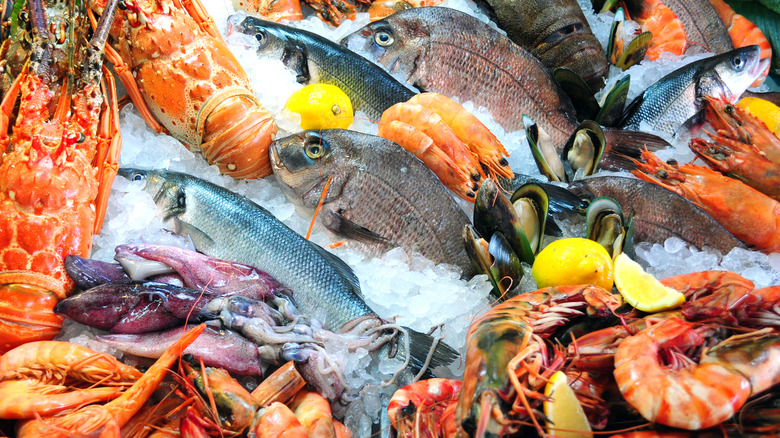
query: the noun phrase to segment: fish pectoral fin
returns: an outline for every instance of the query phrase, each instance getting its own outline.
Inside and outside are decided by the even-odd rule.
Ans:
[[[346,237],[358,240],[367,240],[384,244],[389,243],[388,239],[369,229],[352,221],[345,217],[343,210],[331,210],[323,220],[325,227],[336,233],[343,235]]]
[[[308,66],[307,56],[301,48],[296,47],[293,49],[285,50],[282,59],[284,65],[296,74],[296,82],[304,84],[310,81],[311,77]]]
[[[175,232],[181,235],[187,235],[191,238],[194,245],[199,252],[207,253],[212,249],[216,247],[214,240],[207,234],[198,228],[177,218],[174,218]]]

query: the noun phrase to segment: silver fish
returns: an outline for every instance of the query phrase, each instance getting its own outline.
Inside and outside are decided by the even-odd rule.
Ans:
[[[703,122],[705,96],[722,97],[732,102],[736,101],[768,65],[769,59],[760,60],[760,47],[752,45],[691,63],[670,73],[648,88],[628,106],[618,126],[624,129],[640,129],[640,123],[645,123],[653,130],[665,132],[671,136],[677,136],[684,128],[692,129]]]
[[[339,87],[349,96],[355,110],[365,112],[367,117],[374,120],[379,120],[385,110],[396,103],[408,101],[415,93],[372,62],[328,39],[308,31],[242,14],[235,14],[229,18],[229,32],[236,32],[254,36],[258,41],[257,54],[259,58],[279,59],[296,74],[297,81],[304,84],[319,83],[331,84]]]
[[[197,251],[209,256],[251,265],[269,274],[292,291],[294,300],[301,313],[321,321],[324,328],[336,332],[351,329],[350,322],[363,319],[381,320],[362,298],[359,281],[349,266],[336,256],[304,238],[285,225],[264,208],[246,198],[227,189],[187,174],[162,170],[147,170],[121,168],[117,174],[130,180],[143,182],[145,191],[151,194],[164,220],[179,234],[189,235]],[[430,336],[408,329],[412,366],[419,368],[425,360],[434,341]],[[457,353],[440,341],[433,352],[432,367],[450,363],[457,357]]]
[[[471,264],[460,238],[463,227],[470,223],[469,219],[434,173],[412,154],[390,141],[377,136],[341,129],[308,130],[273,142],[269,153],[273,171],[291,202],[313,209],[319,204],[325,184],[332,178],[318,217],[325,227],[350,239],[365,252],[375,255],[399,246],[410,252],[418,252],[437,263],[448,263],[457,266],[467,275],[473,274]]]

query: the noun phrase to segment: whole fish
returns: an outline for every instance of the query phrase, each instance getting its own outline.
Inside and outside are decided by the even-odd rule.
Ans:
[[[718,54],[730,51],[734,49],[731,39],[726,28],[719,18],[715,9],[709,0],[664,0],[663,4],[671,10],[679,19],[683,27],[687,41],[685,54],[711,52]],[[642,16],[649,16],[656,2],[645,0],[626,0],[625,4],[629,15],[633,17]]]
[[[376,314],[363,300],[359,282],[349,266],[336,256],[302,237],[273,216],[270,212],[245,197],[219,186],[187,174],[162,170],[147,170],[120,168],[118,174],[132,181],[141,181],[144,189],[153,197],[163,218],[178,234],[189,235],[196,250],[212,257],[238,262],[253,266],[269,274],[292,291],[294,300],[301,313],[320,320],[326,329],[337,332],[348,323],[362,317],[377,318]],[[412,362],[418,365],[423,363],[434,340],[429,336],[408,329]],[[433,361],[436,365],[449,363],[457,357],[457,353],[440,341],[434,350]]]
[[[649,87],[631,102],[618,126],[625,129],[640,129],[640,124],[649,126],[653,130],[664,132],[674,137],[684,129],[694,129],[703,123],[704,111],[704,96],[721,97],[734,103],[768,65],[769,59],[760,60],[760,47],[752,45],[691,63],[670,73]]]
[[[392,74],[400,74],[419,90],[436,92],[487,108],[496,122],[509,132],[524,129],[522,118],[525,113],[550,136],[559,153],[577,126],[574,105],[544,65],[534,56],[491,27],[468,14],[444,7],[420,7],[400,11],[366,26],[342,39],[341,44],[355,50],[368,53],[370,58],[382,65]],[[601,167],[613,168],[634,167],[624,156],[639,157],[639,148],[659,149],[669,144],[655,136],[639,132],[606,129],[607,149]]]
[[[594,92],[602,89],[609,70],[606,55],[600,43],[593,33],[577,0],[477,0],[478,4],[499,27],[505,31],[510,39],[533,54],[551,71],[558,67],[566,67],[580,75]]]
[[[459,267],[469,277],[472,273],[472,265],[460,238],[463,227],[470,223],[469,218],[432,171],[413,155],[389,140],[377,136],[341,129],[308,130],[277,140],[272,144],[269,154],[273,170],[291,203],[314,209],[319,205],[325,185],[331,180],[317,218],[330,230],[353,240],[365,252],[375,255],[399,246],[410,252],[416,251],[437,263],[449,263]]]
[[[745,248],[744,244],[735,237],[703,210],[686,199],[667,189],[632,177],[608,176],[595,176],[572,182],[568,188],[574,192],[584,197],[592,198],[604,196],[610,197],[620,203],[625,213],[634,212],[634,241],[663,244],[669,237],[677,237],[687,244],[700,249],[710,247],[725,254],[734,248]]]
[[[342,89],[349,97],[355,110],[365,112],[368,118],[378,121],[385,110],[396,103],[408,101],[415,93],[375,64],[340,45],[314,33],[300,29],[242,14],[235,14],[229,18],[229,33],[236,32],[254,36],[258,40],[257,55],[262,58],[279,59],[296,74],[297,81],[303,84],[322,83],[335,85]]]

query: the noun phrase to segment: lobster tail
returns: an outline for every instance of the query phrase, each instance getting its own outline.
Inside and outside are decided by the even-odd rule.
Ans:
[[[269,160],[268,149],[277,131],[277,127],[269,113],[256,99],[254,95],[239,93],[225,98],[208,113],[202,129],[204,133],[202,137],[201,153],[209,162],[218,166],[221,173],[237,179],[248,179],[265,177],[272,173]]]

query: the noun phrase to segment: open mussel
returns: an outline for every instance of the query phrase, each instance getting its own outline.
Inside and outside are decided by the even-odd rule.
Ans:
[[[491,179],[484,181],[477,193],[474,211],[474,227],[481,236],[489,241],[494,233],[502,233],[521,261],[532,264],[534,259],[534,253],[523,226],[523,221],[518,217],[512,204]]]
[[[630,256],[634,257],[633,240],[632,214],[626,217],[619,203],[611,197],[600,197],[592,200],[586,212],[587,237],[601,244],[613,258],[622,252],[626,252]]]
[[[511,292],[520,282],[524,275],[523,268],[521,262],[502,233],[498,232],[492,235],[488,244],[471,225],[465,225],[463,232],[463,236],[466,252],[470,258],[477,272],[486,274],[493,287],[492,293],[500,299],[512,294]]]
[[[534,158],[538,168],[550,181],[569,182],[595,173],[602,157],[607,144],[604,132],[600,125],[596,122],[587,120],[581,123],[571,136],[564,147],[560,158],[555,151],[555,147],[549,137],[528,117],[524,116],[527,138]]]
[[[538,253],[541,248],[548,216],[549,202],[549,198],[547,192],[541,185],[534,183],[528,183],[519,187],[511,196],[510,201],[527,238],[530,248],[534,255]]]
[[[639,29],[635,30],[629,29],[625,18],[625,14],[622,8],[617,8],[610,33],[607,54],[608,60],[617,67],[625,71],[630,67],[641,62],[652,40],[652,34],[648,32],[639,33]],[[626,40],[631,38],[630,42],[626,45]],[[634,33],[638,36],[633,37]]]

